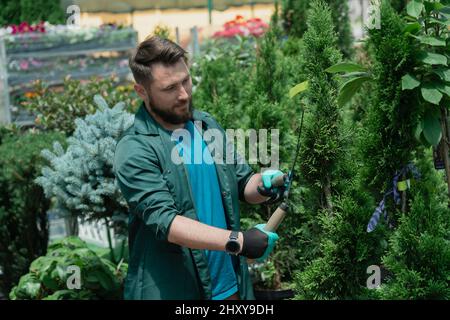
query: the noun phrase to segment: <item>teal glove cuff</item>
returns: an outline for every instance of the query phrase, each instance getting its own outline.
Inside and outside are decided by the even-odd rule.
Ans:
[[[261,263],[265,261],[273,250],[277,240],[279,239],[279,237],[276,233],[264,230],[265,225],[267,224],[259,224],[254,227],[261,231],[265,233],[268,237],[268,245],[262,257],[261,257],[257,259],[256,260]]]

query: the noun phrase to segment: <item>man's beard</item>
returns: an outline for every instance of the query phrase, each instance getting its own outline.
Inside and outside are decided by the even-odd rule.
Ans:
[[[173,108],[168,110],[159,106],[153,102],[149,95],[148,100],[150,105],[149,108],[164,121],[168,123],[176,125],[184,123],[192,119],[193,111],[192,99],[193,98],[189,99],[187,111],[182,114],[178,114],[174,112]],[[174,108],[180,107],[179,105]]]

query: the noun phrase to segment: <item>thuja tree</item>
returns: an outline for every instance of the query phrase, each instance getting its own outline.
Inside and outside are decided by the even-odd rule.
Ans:
[[[254,66],[255,56],[254,44],[250,38],[242,37],[237,37],[235,43],[229,41],[213,40],[205,48],[205,54],[195,60],[192,67],[193,91],[193,104],[205,111],[211,113],[224,128],[242,128],[243,124],[249,122],[249,120],[244,111],[246,107],[247,97],[252,88],[251,79],[252,74],[251,69]],[[227,73],[227,77],[222,76]],[[241,115],[236,118],[236,114]]]
[[[276,26],[272,25],[268,32],[263,37],[258,48],[258,51],[256,63],[256,79],[255,77],[256,84],[255,88],[258,93],[266,94],[270,101],[277,101],[279,97],[277,90],[281,87],[277,87],[277,81],[280,80],[280,73],[277,74],[277,54],[278,40],[276,36]]]
[[[113,171],[113,157],[118,137],[133,123],[133,116],[123,111],[124,103],[119,103],[111,109],[102,97],[98,95],[94,98],[99,110],[93,115],[88,115],[85,119],[77,118],[75,133],[68,140],[68,147],[66,152],[59,143],[54,143],[53,150],[43,150],[42,155],[50,161],[50,166],[42,168],[42,175],[36,179],[37,183],[42,186],[48,198],[55,197],[56,205],[59,210],[67,215],[80,217],[87,221],[95,220],[105,222],[108,232],[112,221],[123,222],[127,212],[127,205],[116,183]],[[115,261],[111,244],[111,239],[108,238],[111,251],[111,261]]]
[[[450,299],[450,284],[449,280],[450,268],[450,211],[442,172],[437,173],[432,166],[430,147],[424,153],[421,147],[415,156],[422,178],[411,187],[409,206],[409,210],[400,214],[398,226],[390,240],[389,251],[382,261],[391,274],[386,284],[381,286],[381,298],[394,299]],[[449,56],[448,47],[448,20],[450,13],[447,1],[416,1],[407,5],[408,20],[412,22],[407,25],[405,37],[414,38],[413,46],[419,50],[414,57],[416,67],[402,78],[402,88],[416,100],[407,107],[420,108],[422,112],[416,129],[417,138],[428,144],[435,145],[441,141],[443,147],[444,167],[446,167],[448,181],[448,124],[447,119],[449,72],[447,65]]]
[[[362,190],[359,178],[347,180],[347,189],[334,199],[334,214],[330,215],[325,211],[321,211],[314,218],[319,220],[320,230],[322,235],[314,259],[302,270],[295,275],[296,293],[296,299],[365,299],[373,297],[373,293],[367,289],[367,268],[371,265],[378,265],[385,246],[383,246],[383,231],[379,229],[372,233],[366,233],[367,218],[373,210],[373,201],[370,195]]]
[[[336,0],[324,0],[330,6],[333,24],[339,36],[337,41],[339,49],[340,49],[346,58],[350,58],[353,53],[353,39],[349,16],[349,10],[348,1]],[[308,9],[311,5],[311,1],[301,0],[286,0],[283,4],[282,19],[283,17],[285,31],[291,36],[298,37],[302,37],[307,29],[307,13]]]
[[[332,184],[336,178],[335,174],[338,160],[342,150],[342,141],[339,127],[342,122],[337,103],[338,83],[334,76],[323,71],[341,60],[341,55],[336,45],[337,37],[334,31],[329,7],[323,1],[314,1],[308,16],[308,30],[303,37],[304,47],[302,54],[304,61],[304,74],[309,82],[309,88],[305,95],[307,112],[305,121],[304,134],[300,162],[302,177],[312,188],[318,189],[320,208],[332,209]]]
[[[418,154],[420,160],[418,166],[422,174],[422,179],[411,187],[412,198],[409,212],[401,214],[399,226],[395,231],[389,242],[389,250],[382,262],[389,271],[390,275],[385,283],[381,283],[380,297],[384,299],[450,299],[450,210],[447,206],[445,191],[446,187],[442,175],[437,173],[432,166],[430,150],[427,150],[426,156]]]
[[[349,10],[348,1],[336,0],[326,0],[325,2],[329,4],[331,10],[333,23],[334,23],[335,29],[338,34],[338,41],[337,41],[339,49],[343,52],[344,57],[349,58],[353,55],[353,38],[351,26],[349,16]]]
[[[384,248],[380,244],[380,231],[370,234],[366,232],[367,220],[373,210],[374,202],[370,195],[361,188],[361,181],[358,173],[360,165],[353,147],[344,147],[345,135],[349,134],[340,115],[337,99],[338,93],[336,79],[324,70],[340,61],[334,33],[331,26],[331,15],[327,6],[322,2],[314,2],[308,21],[309,28],[304,37],[305,49],[308,54],[304,54],[306,70],[310,70],[309,78],[310,86],[307,93],[307,108],[313,107],[312,116],[307,122],[305,134],[304,151],[302,155],[302,178],[308,179],[312,186],[319,185],[321,198],[329,201],[322,201],[312,217],[316,223],[310,223],[320,234],[313,259],[296,273],[296,283],[297,299],[345,299],[370,297],[370,292],[366,289],[367,267],[378,262]],[[313,207],[310,203],[304,207]],[[328,55],[328,60],[321,60]]]
[[[306,21],[307,12],[309,4],[307,3],[310,1],[296,0],[284,0],[282,4],[282,12],[283,26],[286,32],[289,36],[298,37],[302,37],[307,28]]]
[[[402,76],[414,69],[414,60],[415,50],[411,43],[411,39],[403,35],[403,31],[406,25],[387,1],[383,1],[380,10],[381,17],[380,28],[369,29],[369,38],[368,43],[373,65],[372,69],[373,79],[374,96],[371,102],[371,106],[367,111],[366,117],[363,121],[363,130],[360,149],[363,157],[363,177],[365,184],[375,197],[381,198],[383,194],[392,188],[392,182],[396,172],[402,170],[413,158],[412,152],[416,144],[414,136],[414,130],[418,120],[418,109],[416,105],[416,96],[402,90]],[[387,201],[386,206],[392,210],[392,201]]]

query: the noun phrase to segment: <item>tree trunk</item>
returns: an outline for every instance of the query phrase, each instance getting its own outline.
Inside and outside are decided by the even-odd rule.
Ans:
[[[115,264],[117,264],[117,261],[115,260],[114,249],[112,243],[112,239],[109,224],[109,220],[106,216],[105,219],[105,224],[107,236],[109,248],[110,250],[110,255],[111,261]]]
[[[442,150],[444,154],[443,154],[446,176],[448,188],[448,205],[450,208],[450,169],[449,148],[448,144],[449,138],[449,131],[447,119],[447,113],[445,108],[441,106],[440,111],[441,109],[441,125],[442,133],[444,141]]]

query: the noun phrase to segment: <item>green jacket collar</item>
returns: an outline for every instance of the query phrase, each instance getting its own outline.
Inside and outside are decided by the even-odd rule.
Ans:
[[[134,128],[137,133],[147,135],[159,135],[159,128],[162,128],[160,124],[153,118],[147,110],[143,102],[140,107],[135,116]],[[200,121],[205,122],[207,115],[201,111],[195,110],[193,112],[193,117],[194,121]]]

